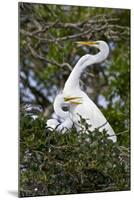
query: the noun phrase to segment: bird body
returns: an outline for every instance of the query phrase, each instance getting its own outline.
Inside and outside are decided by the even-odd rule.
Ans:
[[[81,131],[83,128],[80,123],[80,116],[86,120],[86,122],[90,125],[88,130],[93,131],[96,127],[97,129],[98,127],[101,132],[104,128],[109,136],[109,138],[114,142],[116,142],[116,136],[112,128],[102,113],[94,102],[81,90],[79,82],[80,77],[85,68],[93,64],[102,62],[102,61],[106,59],[109,53],[109,48],[106,42],[102,41],[98,41],[96,42],[77,42],[81,45],[86,45],[93,46],[99,49],[101,51],[95,55],[85,54],[87,55],[82,56],[76,64],[66,82],[63,90],[62,94],[58,95],[55,100],[54,103],[54,110],[57,116],[59,116],[63,121],[64,122],[60,123],[56,121],[48,121],[53,123],[54,122],[54,124],[49,123],[50,126],[56,128],[56,130],[65,132],[65,130],[72,128],[74,122],[74,124],[77,130],[77,132]],[[69,107],[69,111],[63,111],[62,106],[66,103]]]
[[[73,122],[71,118],[68,118],[66,119],[55,129],[59,132],[64,133],[72,128],[73,124]]]
[[[107,44],[103,41],[98,41],[92,45],[98,48],[99,48],[100,52],[95,55],[93,55],[87,54],[81,57],[72,71],[65,84],[63,91],[63,95],[66,102],[70,102],[70,110],[69,110],[72,115],[72,119],[77,130],[78,131],[80,131],[83,127],[82,128],[79,122],[80,122],[80,116],[85,119],[87,123],[92,126],[89,126],[90,131],[93,131],[96,127],[97,129],[98,127],[101,132],[104,128],[109,136],[109,138],[115,142],[116,142],[116,136],[112,128],[102,113],[97,106],[87,95],[87,94],[82,91],[80,87],[79,80],[81,75],[85,68],[95,63],[99,63],[106,59],[109,53],[109,48]],[[86,42],[79,42],[80,44],[84,44]]]
[[[46,126],[49,130],[51,130],[56,129],[60,123],[55,119],[49,119],[48,121],[47,119]]]
[[[89,124],[89,129],[90,131],[94,131],[94,129],[99,128],[99,131],[103,131],[103,129],[105,129],[110,137],[108,137],[114,141],[112,142],[116,142],[116,137],[114,132],[112,128],[106,119],[103,114],[93,101],[83,92],[81,92],[82,98],[82,104],[74,105],[75,104],[70,105],[70,111],[72,115],[71,114],[73,123],[74,121],[74,126],[76,127],[77,131],[78,132],[82,130],[83,130],[83,126],[81,126],[81,117],[86,120],[86,123]]]

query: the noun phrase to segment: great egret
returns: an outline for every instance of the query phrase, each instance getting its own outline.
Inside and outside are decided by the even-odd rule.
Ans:
[[[59,132],[65,133],[68,129],[72,128],[73,124],[73,120],[72,122],[71,117],[69,111],[64,111],[63,108],[64,106],[68,106],[68,103],[65,102],[63,96],[63,94],[60,94],[56,96],[54,103],[54,110],[56,115],[60,118],[61,122],[57,122],[59,121],[56,119],[51,119],[47,120],[47,126],[49,130],[51,130],[55,129]]]
[[[99,53],[95,55],[93,55],[87,54],[81,57],[73,69],[68,79],[65,84],[63,91],[64,101],[69,103],[70,107],[69,111],[72,115],[72,119],[76,127],[77,131],[81,131],[80,120],[80,116],[85,119],[86,119],[87,123],[91,125],[90,129],[92,132],[95,128],[99,128],[100,132],[104,129],[106,130],[108,135],[109,135],[109,139],[113,140],[113,142],[116,142],[116,136],[112,128],[102,113],[92,100],[83,92],[80,88],[79,82],[80,76],[85,68],[90,65],[104,61],[107,57],[109,53],[109,48],[106,42],[102,41],[98,41],[94,42],[76,42],[80,45],[86,45],[95,47],[99,49]]]

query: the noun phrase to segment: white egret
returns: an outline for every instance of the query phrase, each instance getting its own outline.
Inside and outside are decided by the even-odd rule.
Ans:
[[[56,129],[58,126],[59,124],[60,126],[60,124],[57,119],[48,119],[46,123],[47,126],[46,127],[50,130]]]
[[[109,135],[109,139],[113,140],[113,142],[116,142],[116,136],[112,128],[102,113],[96,105],[81,89],[79,83],[80,76],[86,67],[96,63],[100,63],[106,59],[109,53],[109,48],[106,42],[102,41],[98,41],[94,42],[76,42],[81,45],[86,45],[95,47],[99,49],[99,53],[95,55],[93,55],[87,54],[81,57],[73,69],[68,79],[65,84],[63,91],[64,100],[70,104],[70,108],[69,110],[72,115],[72,119],[76,127],[77,131],[81,131],[81,127],[79,123],[80,119],[80,116],[85,119],[86,119],[87,123],[91,125],[90,129],[92,132],[95,128],[99,128],[100,132],[104,129],[106,130],[108,135]]]
[[[60,94],[56,96],[54,103],[54,108],[55,114],[59,117],[62,122],[60,122],[56,119],[51,119],[47,120],[47,126],[49,130],[51,130],[55,129],[59,132],[65,133],[68,129],[72,128],[73,124],[73,120],[72,122],[69,112],[70,111],[64,111],[63,108],[64,106],[68,106],[68,103],[65,102],[63,96],[63,94]]]

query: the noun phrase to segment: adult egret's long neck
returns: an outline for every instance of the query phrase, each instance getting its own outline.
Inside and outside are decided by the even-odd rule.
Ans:
[[[65,91],[73,89],[79,89],[80,85],[79,87],[79,80],[81,75],[83,71],[87,66],[92,64],[92,59],[90,62],[90,58],[88,62],[84,62],[87,60],[86,56],[91,57],[89,56],[91,55],[86,55],[84,56],[82,56],[77,63],[73,69],[67,80],[65,84],[63,92],[64,91]]]
[[[80,88],[79,83],[80,75],[81,75],[83,71],[86,67],[96,63],[99,63],[106,59],[109,53],[109,49],[108,45],[104,42],[99,42],[102,44],[98,47],[100,51],[96,55],[92,55],[88,54],[81,57],[75,66],[70,75],[68,79],[65,84],[63,92],[66,91],[68,91],[74,89],[78,89]]]
[[[98,47],[100,51],[95,55],[94,56],[95,60],[94,58],[94,63],[100,63],[106,59],[109,53],[109,45],[108,47],[107,43],[103,42],[103,44]]]

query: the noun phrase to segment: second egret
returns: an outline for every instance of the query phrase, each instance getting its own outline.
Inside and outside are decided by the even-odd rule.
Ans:
[[[58,118],[59,116],[60,121],[59,121],[56,119],[51,119],[47,120],[47,125],[48,129],[52,130],[55,129],[59,132],[65,133],[65,132],[71,128],[72,128],[73,124],[73,122],[71,118],[71,113],[70,115],[69,111],[64,111],[63,109],[64,107],[68,107],[68,103],[64,101],[63,94],[60,94],[56,96],[54,103],[54,111],[57,116]]]

